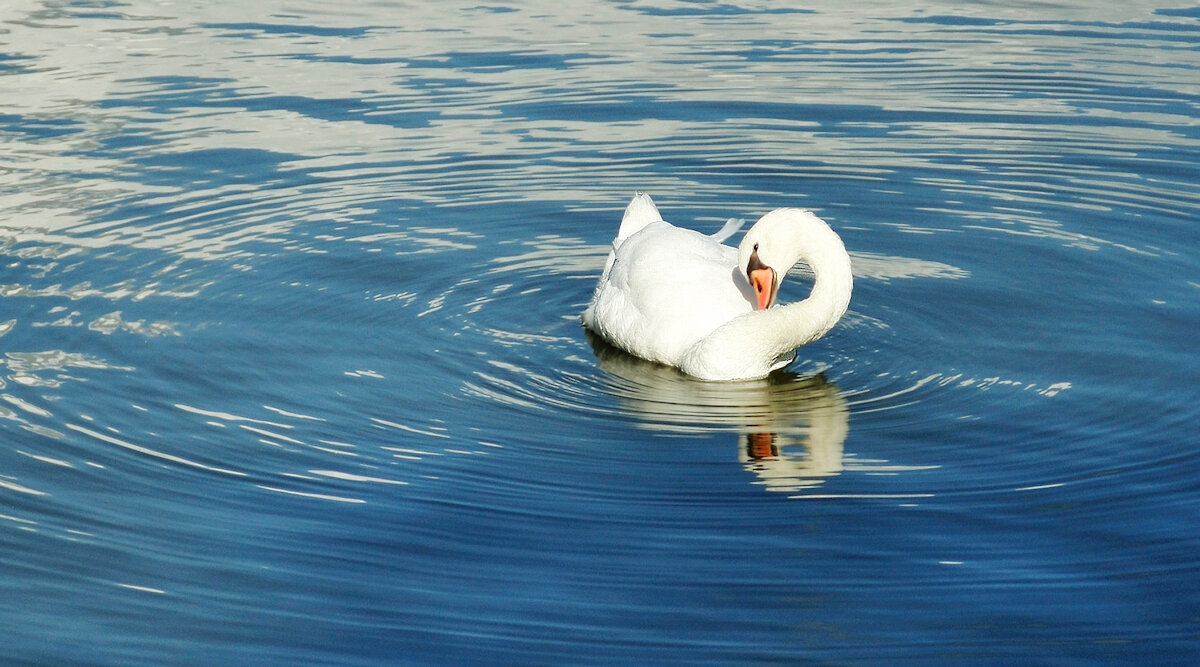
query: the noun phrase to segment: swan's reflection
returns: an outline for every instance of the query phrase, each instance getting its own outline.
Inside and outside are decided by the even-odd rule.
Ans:
[[[641,428],[675,433],[704,432],[729,429],[741,433],[737,456],[747,470],[757,475],[757,482],[770,491],[795,492],[816,487],[843,470],[843,445],[849,429],[849,409],[837,386],[820,375],[803,377],[790,373],[776,373],[763,380],[744,382],[703,382],[688,377],[677,370],[633,357],[611,346],[589,332],[588,338],[601,368],[611,374],[613,390],[623,405],[640,420]]]

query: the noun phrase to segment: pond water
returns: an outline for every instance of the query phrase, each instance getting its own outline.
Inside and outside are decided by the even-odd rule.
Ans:
[[[1189,663],[1200,650],[1200,231],[1200,8],[1160,3],[881,3],[671,2],[207,3],[44,0],[11,2],[0,13],[0,353],[0,627],[7,661],[41,664],[786,664]],[[668,220],[706,232],[783,205],[812,208],[839,232],[853,256],[856,289],[846,319],[784,371],[757,383],[701,383],[591,341],[579,323],[626,203],[636,190],[650,192]],[[782,288],[783,302],[804,298],[808,284],[800,270]]]

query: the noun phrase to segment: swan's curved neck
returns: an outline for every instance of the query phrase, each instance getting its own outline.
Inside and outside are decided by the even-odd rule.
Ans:
[[[744,314],[729,321],[698,342],[685,354],[681,368],[689,374],[708,379],[740,379],[766,376],[771,370],[793,358],[794,350],[819,338],[833,328],[846,311],[850,300],[853,284],[850,258],[837,234],[826,226],[823,230],[813,231],[807,247],[797,260],[806,262],[815,274],[815,281],[809,297],[801,301]]]
[[[772,308],[762,312],[759,321],[764,339],[778,355],[782,355],[819,338],[831,330],[845,313],[852,293],[853,281],[850,259],[838,237],[831,230],[828,241],[802,259],[807,263],[814,273],[814,284],[809,297],[801,301]]]

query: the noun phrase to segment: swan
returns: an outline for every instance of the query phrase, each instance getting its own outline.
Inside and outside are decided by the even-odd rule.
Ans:
[[[764,377],[794,360],[796,348],[816,340],[832,329],[848,308],[853,283],[850,259],[839,236],[822,219],[804,209],[780,208],[765,214],[748,230],[737,249],[722,243],[740,227],[741,221],[732,220],[711,237],[665,222],[649,195],[638,192],[629,203],[590,303],[581,317],[584,325],[609,343],[637,357],[679,368],[685,373],[705,380],[744,380]],[[786,272],[799,261],[807,263],[816,277],[810,296],[796,303],[775,305],[779,286]]]

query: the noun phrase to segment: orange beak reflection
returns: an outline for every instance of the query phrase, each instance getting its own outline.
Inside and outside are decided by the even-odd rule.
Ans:
[[[756,249],[751,256],[746,268],[747,277],[754,291],[756,299],[756,306],[758,310],[764,310],[768,308],[775,302],[776,290],[775,271],[770,267],[762,263],[758,256]]]

